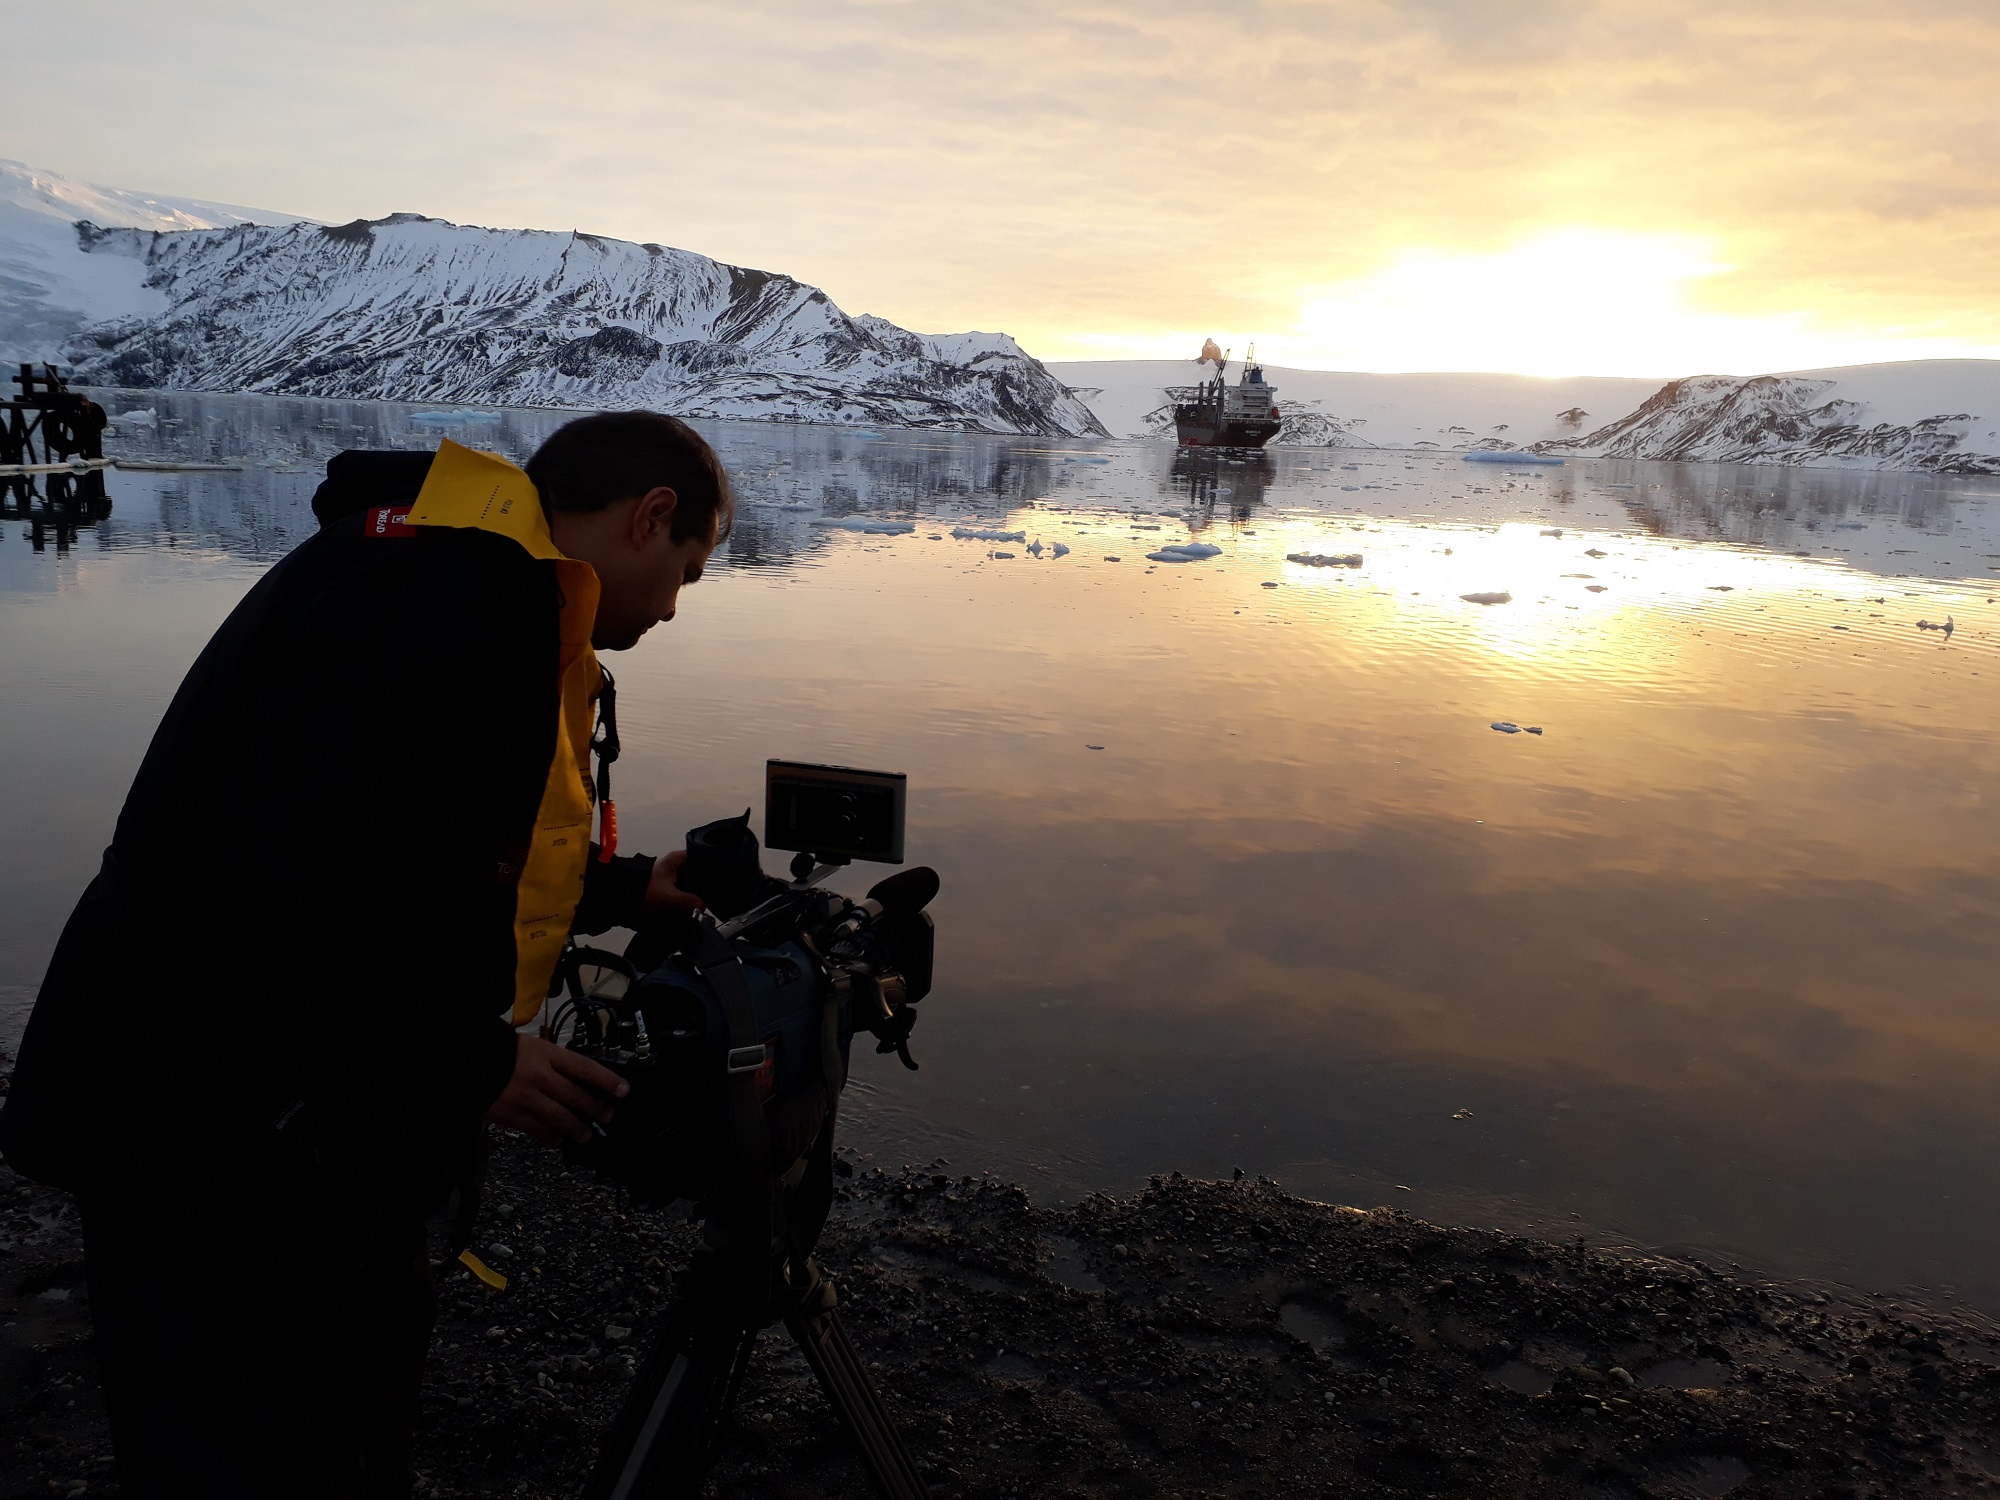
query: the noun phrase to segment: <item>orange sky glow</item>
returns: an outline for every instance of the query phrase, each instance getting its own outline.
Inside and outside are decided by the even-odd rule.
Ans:
[[[351,4],[313,9],[192,0],[178,7],[32,7],[9,22],[22,56],[89,57],[88,79],[56,66],[12,78],[0,154],[97,182],[281,208],[335,221],[408,209],[477,224],[575,229],[672,244],[813,281],[842,305],[925,331],[1004,329],[1042,358],[1193,357],[1204,335],[1293,367],[1665,376],[1936,356],[2000,356],[2000,10],[1982,0],[1338,0],[1207,5],[846,0],[759,4]]]

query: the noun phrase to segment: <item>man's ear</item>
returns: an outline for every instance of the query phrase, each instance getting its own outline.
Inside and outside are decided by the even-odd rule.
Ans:
[[[678,504],[677,492],[670,487],[658,486],[638,498],[632,511],[630,539],[635,547],[645,547],[657,534],[669,534]]]

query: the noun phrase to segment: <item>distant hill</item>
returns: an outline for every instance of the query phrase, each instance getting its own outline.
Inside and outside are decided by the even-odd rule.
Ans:
[[[1285,422],[1276,443],[1319,447],[1529,450],[1555,455],[1740,462],[1977,474],[2000,473],[2000,360],[1943,360],[1878,364],[1753,377],[1703,376],[1668,382],[1610,377],[1541,378],[1495,374],[1368,374],[1265,367]],[[1078,390],[1114,436],[1173,437],[1171,415],[1161,388],[1199,378],[1192,361],[1051,362],[1049,370]]]
[[[883,425],[1052,436],[1103,435],[1091,411],[1005,334],[917,335],[877,317],[846,315],[821,291],[780,274],[729,266],[696,253],[572,232],[482,229],[406,213],[333,227],[262,212],[92,188],[13,164],[0,164],[0,359],[56,359],[84,384],[586,408],[642,407],[703,416]]]
[[[1755,377],[1703,376],[1668,382],[1633,411],[1578,438],[1539,445],[1547,453],[1688,460],[1785,463],[1806,466],[1920,470],[1972,474],[2000,473],[2000,360],[1933,360],[1846,367]]]

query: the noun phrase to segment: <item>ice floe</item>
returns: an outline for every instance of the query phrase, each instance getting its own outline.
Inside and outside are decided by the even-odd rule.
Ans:
[[[852,531],[871,534],[888,535],[908,534],[915,530],[914,523],[903,521],[873,520],[855,517],[819,518],[809,524],[820,529]]]
[[[412,413],[408,419],[412,426],[423,427],[451,427],[496,420],[497,413],[472,409],[453,410]]]

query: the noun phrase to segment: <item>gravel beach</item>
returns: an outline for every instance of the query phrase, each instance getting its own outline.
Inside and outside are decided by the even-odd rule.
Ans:
[[[2000,1492],[2000,1325],[1978,1316],[1828,1288],[1747,1280],[1698,1261],[1559,1244],[1304,1201],[1265,1181],[1158,1178],[1135,1196],[1093,1196],[1067,1209],[1036,1207],[1021,1188],[938,1163],[927,1169],[862,1167],[845,1183],[819,1258],[840,1284],[845,1318],[939,1497],[1453,1496],[1538,1497],[1900,1497]],[[636,1211],[615,1191],[564,1173],[553,1153],[498,1139],[478,1248],[511,1282],[495,1293],[458,1269],[444,1277],[419,1450],[420,1496],[574,1496],[693,1236],[683,1212]],[[92,1358],[76,1218],[68,1200],[0,1171],[0,1498],[118,1494]],[[711,1487],[717,1497],[865,1497],[868,1489],[803,1362],[779,1330],[762,1338]]]

